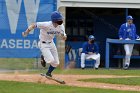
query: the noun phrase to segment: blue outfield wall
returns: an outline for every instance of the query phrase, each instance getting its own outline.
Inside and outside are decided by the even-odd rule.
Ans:
[[[37,45],[38,43],[38,41],[39,29],[36,29],[27,36],[29,37],[23,38],[21,34],[21,33],[26,30],[26,29],[31,23],[43,21],[49,21],[51,12],[55,11],[57,6],[57,1],[55,0],[0,0],[0,57],[3,58],[29,58],[36,57],[40,56],[40,52]]]

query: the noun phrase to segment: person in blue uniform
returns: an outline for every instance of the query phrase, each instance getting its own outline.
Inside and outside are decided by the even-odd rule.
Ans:
[[[120,30],[119,28],[119,33],[118,33],[120,41],[121,40],[132,40],[139,39],[140,38],[136,33],[136,27],[134,23],[133,25],[133,17],[131,16],[127,16],[126,21],[127,19],[127,22],[121,25]],[[134,45],[135,44],[124,44],[125,55],[124,64],[124,68],[125,70],[129,68],[130,62],[130,57],[131,57]]]
[[[97,44],[95,42],[95,37],[92,35],[91,34],[88,38],[88,41],[84,43],[82,47],[81,60],[81,68],[84,69],[85,67],[85,59],[92,59],[96,60],[95,65],[95,69],[99,69],[98,68],[100,64],[100,59],[99,48]]]

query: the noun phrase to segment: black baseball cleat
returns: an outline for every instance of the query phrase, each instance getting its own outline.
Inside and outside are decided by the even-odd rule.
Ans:
[[[44,59],[44,57],[45,56],[41,55],[41,65],[44,67],[46,67],[46,63]]]
[[[96,68],[95,66],[95,70],[98,70],[97,66]]]
[[[83,70],[86,68],[83,68],[85,67],[81,68]]]
[[[52,77],[51,73],[46,73],[46,77],[50,77],[51,78]]]
[[[127,64],[124,66],[124,70],[128,70],[129,66]]]

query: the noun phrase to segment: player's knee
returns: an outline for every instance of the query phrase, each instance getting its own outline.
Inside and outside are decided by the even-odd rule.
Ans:
[[[56,67],[60,64],[58,63],[52,63],[50,64],[54,67]]]
[[[85,53],[81,53],[81,56],[85,56]]]
[[[85,58],[85,53],[82,53],[81,56],[81,58]]]
[[[131,53],[130,52],[126,52],[126,56],[131,56]]]
[[[48,59],[44,57],[44,60],[48,63],[52,63],[56,60],[52,59],[54,58]]]
[[[51,61],[51,65],[54,67],[57,67],[59,65],[59,61],[54,61],[52,63]]]
[[[102,56],[98,53],[98,55],[97,53],[98,57]]]

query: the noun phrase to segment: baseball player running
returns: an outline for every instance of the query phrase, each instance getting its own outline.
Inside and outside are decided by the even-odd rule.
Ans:
[[[119,39],[122,40],[132,40],[139,39],[140,38],[136,33],[136,28],[134,23],[133,25],[133,17],[131,16],[127,16],[126,20],[127,18],[127,22],[121,25],[120,29],[119,30],[119,34],[118,32],[119,36]],[[124,44],[124,48],[126,55],[124,61],[124,68],[125,70],[129,68],[130,63],[130,59],[132,52],[134,44]]]
[[[98,45],[93,41],[95,41],[95,37],[92,35],[91,34],[88,38],[88,42],[85,42],[82,47],[81,60],[81,68],[84,69],[85,67],[85,59],[92,59],[96,60],[95,67],[95,69],[99,69],[98,68],[100,64],[100,58],[99,49]]]
[[[55,45],[53,41],[53,40],[55,36],[56,35],[60,36],[63,40],[66,40],[67,37],[65,31],[63,23],[63,17],[61,13],[57,11],[54,11],[51,15],[51,21],[43,22],[37,22],[30,25],[25,32],[22,32],[23,37],[26,37],[29,33],[32,30],[36,28],[39,28],[40,29],[40,33],[39,37],[40,41],[39,41],[38,45],[42,53],[41,59],[43,60],[41,61],[44,67],[46,66],[46,63],[49,63],[50,65],[46,74],[47,76],[52,77],[52,74],[51,74],[55,68],[59,65],[59,60],[57,50]]]

